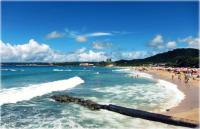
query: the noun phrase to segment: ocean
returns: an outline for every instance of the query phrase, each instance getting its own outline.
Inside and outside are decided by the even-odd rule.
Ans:
[[[98,67],[68,66],[65,67],[61,66],[1,66],[1,89],[0,94],[1,116],[1,129],[65,129],[69,128],[84,129],[130,129],[169,129],[181,129],[184,127],[177,127],[165,124],[130,117],[104,110],[96,111],[92,111],[79,105],[71,103],[69,104],[56,102],[50,98],[53,95],[57,95],[57,94],[74,96],[92,100],[101,104],[114,104],[126,107],[155,112],[161,112],[177,105],[184,98],[184,94],[177,89],[176,85],[166,81],[153,78],[151,75],[126,68],[104,67]],[[138,78],[134,77],[138,74]]]

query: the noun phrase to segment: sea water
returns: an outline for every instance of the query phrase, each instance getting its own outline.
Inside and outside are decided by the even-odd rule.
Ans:
[[[10,129],[48,129],[46,128],[57,129],[73,128],[84,129],[93,128],[102,129],[152,129],[172,129],[183,128],[146,120],[126,116],[116,113],[104,110],[96,111],[92,111],[79,105],[71,103],[57,103],[49,97],[56,94],[69,95],[92,100],[101,104],[111,104],[153,112],[161,112],[172,107],[177,105],[184,98],[184,94],[177,89],[176,85],[162,80],[153,79],[151,75],[126,68],[87,67],[79,66],[65,66],[67,67],[59,66],[1,66],[1,89],[0,94],[1,116],[1,128]],[[138,79],[135,75],[139,75]]]

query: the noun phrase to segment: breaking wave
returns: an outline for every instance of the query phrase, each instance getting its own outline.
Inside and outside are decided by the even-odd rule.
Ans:
[[[53,71],[59,72],[64,71],[73,71],[70,69],[53,69]]]
[[[14,72],[19,71],[25,71],[22,69],[16,69],[18,70],[14,69],[1,69],[1,71],[10,71]]]
[[[161,103],[159,111],[165,111],[165,110],[176,106],[183,100],[185,96],[184,93],[179,90],[176,85],[172,83],[161,79],[157,79],[153,78],[153,76],[149,74],[135,70],[126,68],[122,69],[117,69],[113,71],[127,73],[129,76],[134,77],[138,75],[140,77],[145,78],[156,81],[156,84],[152,85],[153,84],[147,84],[150,86],[148,90],[143,90],[147,88],[148,87],[141,87],[143,86],[137,87],[128,87],[130,88],[127,93],[123,93],[126,94],[130,94],[129,92],[130,90],[132,94],[134,92],[132,91],[137,91],[139,87],[140,91],[140,92],[137,93],[145,93],[146,97],[144,97],[146,101],[147,100],[149,99],[149,102],[156,100],[154,99],[160,97],[164,100],[164,99],[168,100],[162,103]],[[112,90],[110,89],[105,91],[113,91],[118,92],[116,91],[123,92],[123,87],[121,88],[117,87],[120,89],[118,91],[116,88]],[[160,91],[154,90],[158,88],[156,87],[159,87]],[[151,97],[153,97],[152,101],[151,98]],[[158,103],[157,101],[156,103]],[[150,93],[152,94],[149,94]]]
[[[55,81],[46,83],[31,85],[27,87],[13,88],[6,89],[2,89],[0,92],[0,105],[8,103],[15,103],[19,101],[29,100],[35,97],[40,96],[56,91],[61,91],[69,89],[74,87],[82,83],[84,83],[84,79],[83,81],[80,77],[72,77],[72,78],[64,80]]]
[[[151,79],[153,79],[152,75],[139,71],[127,68],[124,68],[120,69],[113,70],[111,71],[117,72],[126,73],[130,75],[128,76],[134,77],[138,75],[140,77]]]

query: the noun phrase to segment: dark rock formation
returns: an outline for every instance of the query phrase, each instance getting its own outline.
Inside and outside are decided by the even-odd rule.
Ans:
[[[64,103],[72,103],[72,102],[83,106],[89,108],[91,110],[99,110],[101,109],[101,105],[98,104],[90,100],[85,100],[81,98],[78,98],[65,95],[55,95],[51,97],[53,99],[59,102]]]

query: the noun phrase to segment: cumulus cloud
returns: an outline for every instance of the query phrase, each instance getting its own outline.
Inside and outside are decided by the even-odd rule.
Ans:
[[[122,56],[121,54],[122,57],[120,58],[129,60],[134,59],[139,59],[143,58],[147,56],[147,52],[143,51],[133,51],[129,52],[122,52]]]
[[[114,60],[118,60],[123,59],[128,60],[137,59],[141,59],[146,57],[150,55],[145,51],[114,51],[108,54],[109,56],[110,57]]]
[[[106,52],[95,52],[91,50],[87,51],[89,52],[80,53],[79,56],[79,61],[104,61],[108,58],[107,57],[105,53]]]
[[[52,32],[50,32],[50,33],[46,35],[46,39],[49,39],[60,38],[64,37],[65,34],[60,32],[54,31]]]
[[[188,44],[188,47],[193,48],[199,48],[200,46],[200,37],[194,38],[191,36],[181,39],[177,40],[180,42],[184,42]]]
[[[0,45],[1,53],[0,51],[1,58],[3,62],[8,62],[12,61],[13,62],[30,61],[49,61],[53,60],[55,61],[60,60],[65,56],[63,55],[58,53],[52,50],[48,45],[44,44],[40,44],[34,40],[32,39],[28,41],[30,42],[20,45],[12,45],[8,43],[3,43],[1,40]]]
[[[100,51],[88,50],[84,47],[74,51],[75,52],[64,53],[58,52],[51,48],[47,44],[43,44],[39,43],[33,39],[32,39],[27,42],[27,43],[16,45],[15,45],[8,43],[4,43],[4,42],[0,40],[0,54],[2,62],[64,62],[83,61],[105,61],[106,59],[111,57],[113,60],[126,59],[132,59],[143,58],[147,56],[146,52],[142,51],[119,52],[115,52],[107,53],[103,51]]]
[[[108,42],[102,42],[96,41],[92,43],[92,47],[95,49],[101,49],[110,48],[112,45],[112,43]]]
[[[107,59],[107,57],[105,53],[103,52],[97,52],[90,50],[87,51],[86,48],[81,48],[77,50],[74,52],[69,53],[65,53],[57,52],[45,44],[41,44],[34,40],[34,39],[30,39],[28,43],[17,45],[13,45],[9,43],[5,43],[1,41],[0,42],[0,49],[1,49],[0,53],[2,62],[59,62],[70,61],[68,62],[75,61],[102,61]]]
[[[152,41],[152,43],[163,43],[163,39],[162,35],[156,35]]]
[[[149,45],[153,48],[158,48],[159,49],[165,47],[163,45],[164,41],[163,40],[163,36],[161,35],[157,35],[150,41]]]
[[[177,48],[177,42],[175,41],[164,41],[163,36],[161,35],[157,35],[149,42],[149,46],[155,49],[153,50],[156,51],[161,51],[159,52],[164,51],[171,49],[173,49]]]
[[[176,42],[174,41],[169,41],[166,45],[166,46],[168,49],[172,49],[176,48]]]

